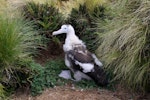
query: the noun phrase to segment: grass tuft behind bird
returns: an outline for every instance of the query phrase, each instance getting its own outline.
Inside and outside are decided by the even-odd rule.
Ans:
[[[106,21],[105,19],[106,25],[102,27],[99,27],[99,29],[104,31],[99,34],[102,38],[102,42],[97,51],[97,52],[103,61],[105,61],[105,67],[112,71],[114,75],[114,79],[112,80],[119,80],[123,83],[128,87],[136,90],[149,91],[150,89],[149,85],[150,81],[150,48],[150,30],[150,1],[148,0],[135,0],[129,1],[125,0],[121,1],[122,0],[116,0],[115,5],[114,4],[110,5],[110,12],[111,17],[109,17]]]

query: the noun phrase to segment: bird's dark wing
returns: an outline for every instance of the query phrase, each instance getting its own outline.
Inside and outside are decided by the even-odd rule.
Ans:
[[[93,79],[96,83],[97,84],[101,86],[105,86],[109,83],[107,75],[104,69],[103,68],[96,65],[94,66],[94,70],[91,72],[86,73],[86,75],[87,75]]]
[[[107,75],[106,74],[103,68],[104,67],[97,66],[100,65],[95,63],[95,59],[93,58],[92,53],[89,52],[85,47],[81,46],[77,46],[75,47],[71,50],[67,52],[66,53],[68,58],[71,62],[73,64],[72,68],[75,70],[78,70],[82,72],[90,77],[99,85],[104,86],[102,85],[107,85],[108,83]],[[88,70],[89,69],[91,70]]]
[[[73,59],[71,60],[79,61],[77,62],[84,63],[93,63],[94,61],[93,56],[92,58],[92,53],[89,52],[86,48],[82,46],[77,46],[79,47],[75,47],[74,49],[67,52],[67,55]]]

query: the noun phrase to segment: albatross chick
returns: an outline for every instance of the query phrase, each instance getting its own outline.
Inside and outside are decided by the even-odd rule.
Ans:
[[[75,34],[75,32],[74,28],[70,25],[62,25],[60,30],[54,31],[52,35],[58,35],[63,33],[67,33],[66,34],[65,44],[63,45],[63,49],[65,53],[65,63],[68,68],[73,72],[75,81],[79,81],[83,79],[90,79],[94,80],[97,84],[103,86],[108,84],[108,80],[106,76],[106,74],[102,66],[104,65],[98,60],[98,59],[95,54],[92,53],[87,50],[86,46],[83,41],[78,38]]]

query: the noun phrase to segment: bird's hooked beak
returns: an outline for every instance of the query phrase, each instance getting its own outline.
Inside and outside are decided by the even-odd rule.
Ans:
[[[59,29],[59,30],[53,32],[52,35],[55,36],[53,35],[58,35],[66,32],[63,31],[63,29]]]

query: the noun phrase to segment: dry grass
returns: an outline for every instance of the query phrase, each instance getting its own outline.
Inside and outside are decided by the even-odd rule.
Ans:
[[[93,0],[95,1],[87,0],[70,0],[66,1],[56,0],[26,0],[27,2],[31,1],[35,1],[33,2],[42,4],[46,3],[50,3],[49,4],[54,6],[54,7],[58,8],[61,13],[62,13],[65,18],[67,18],[70,13],[72,9],[73,8],[78,9],[80,5],[81,3],[81,5],[85,4],[87,6],[88,10],[92,11],[96,6],[101,5],[102,5],[108,2],[108,0]]]
[[[0,3],[1,4],[0,9],[0,14],[2,14],[5,7],[6,9],[7,5],[7,4],[5,0],[1,0]]]

